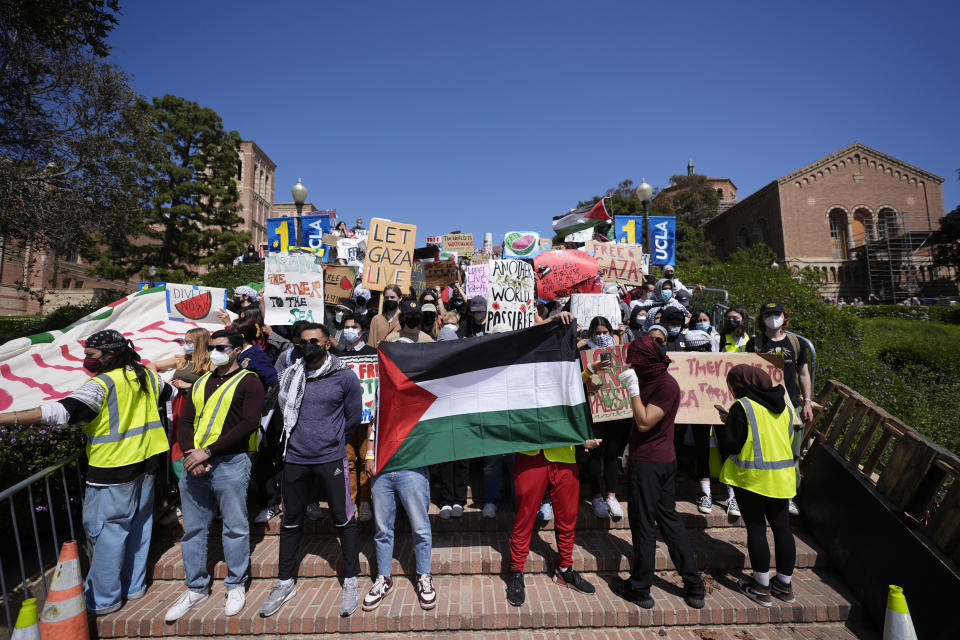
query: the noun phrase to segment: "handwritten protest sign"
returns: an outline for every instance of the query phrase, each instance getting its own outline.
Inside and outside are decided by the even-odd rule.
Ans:
[[[447,252],[455,253],[461,256],[469,257],[473,254],[474,248],[474,241],[473,234],[469,233],[452,233],[442,235],[443,243],[443,250]]]
[[[352,267],[346,266],[327,266],[324,275],[324,296],[326,304],[336,304],[352,296],[356,278],[356,272]]]
[[[266,256],[265,269],[265,287],[263,292],[266,311],[265,324],[276,325],[289,325],[299,320],[314,322],[324,322],[324,275],[322,257],[311,253],[270,253]]]
[[[489,296],[489,282],[490,268],[489,264],[474,264],[466,268],[465,290],[464,292],[468,300],[476,296],[483,296],[486,300]]]
[[[529,263],[519,260],[491,260],[489,283],[491,295],[488,299],[486,329],[489,333],[499,330],[515,330],[533,326],[535,313],[534,284],[533,268]]]
[[[365,241],[358,238],[338,238],[336,245],[338,259],[346,260],[348,264],[362,264],[365,257]]]
[[[384,219],[373,218],[367,244],[367,249],[363,269],[362,282],[365,289],[381,292],[388,284],[397,284],[403,289],[410,288],[416,235],[416,225],[394,222]]]
[[[296,221],[296,217],[277,217],[266,219],[267,225],[268,252],[287,252],[290,246],[294,246],[298,244],[298,238]]]
[[[605,317],[615,330],[621,322],[621,311],[619,307],[617,296],[613,294],[591,294],[573,293],[570,298],[571,310],[583,330],[587,329],[593,319],[598,316]]]
[[[453,261],[442,261],[438,262],[433,262],[423,263],[425,286],[429,288],[432,287],[443,287],[455,283],[458,278],[459,272],[457,263]]]
[[[166,299],[168,316],[170,320],[179,321],[188,321],[204,323],[218,323],[217,312],[224,309],[226,302],[227,290],[222,288],[166,283]]]
[[[361,423],[368,423],[372,421],[379,381],[378,368],[378,357],[375,353],[371,355],[354,355],[340,356],[341,361],[345,363],[360,379],[362,392],[362,412]]]
[[[426,244],[439,247],[441,244],[441,236],[426,236]]]
[[[584,371],[590,370],[600,379],[597,385],[593,377],[586,385],[587,397],[594,423],[632,417],[633,413],[629,393],[619,380],[618,374],[630,367],[626,364],[627,344],[599,349],[589,349],[581,352],[581,361]],[[611,355],[611,367],[597,370],[596,366],[605,352]]]
[[[644,281],[644,256],[642,246],[638,245],[594,242],[592,241],[585,244],[585,250],[592,251],[597,259],[601,278],[606,282],[617,282],[630,285],[642,285]]]
[[[537,275],[537,294],[539,298],[549,301],[561,297],[565,297],[576,291],[592,293],[600,290],[599,284],[596,280],[599,268],[596,258],[582,251],[574,250],[556,250],[543,252],[533,260]]]
[[[533,232],[508,232],[505,236],[503,248],[503,256],[510,258],[533,258],[541,252],[539,244],[539,233]]]
[[[471,259],[471,264],[476,265],[489,264],[491,258],[490,254],[478,252],[474,253]]]
[[[428,263],[416,262],[412,264],[410,291],[413,296],[418,298],[426,290],[426,285],[424,265]]]
[[[730,395],[726,381],[726,375],[732,367],[738,364],[747,364],[760,368],[770,375],[774,385],[783,384],[783,356],[775,354],[726,353],[670,353],[671,362],[668,371],[678,382],[681,392],[681,400],[678,414],[675,419],[678,424],[720,424],[719,415],[714,405],[719,404],[729,409],[735,399]]]
[[[333,246],[337,246],[338,241],[341,239],[341,236],[329,233],[324,233],[322,237],[322,243],[328,245]]]

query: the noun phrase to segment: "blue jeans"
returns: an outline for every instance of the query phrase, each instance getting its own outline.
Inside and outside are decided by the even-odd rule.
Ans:
[[[243,586],[246,581],[250,562],[249,527],[246,499],[252,463],[246,452],[215,457],[208,462],[213,468],[201,477],[185,473],[180,481],[181,506],[184,532],[181,542],[181,549],[186,577],[185,584],[190,590],[206,594],[212,578],[207,571],[207,553],[209,530],[217,505],[222,516],[222,545],[228,574],[224,582],[227,589]]]
[[[135,480],[121,485],[103,486],[87,486],[83,502],[83,525],[92,554],[90,566],[85,584],[85,591],[88,609],[99,610],[112,606],[131,594],[138,594],[146,588],[146,564],[151,541],[155,477],[151,474],[146,474]]]
[[[485,456],[483,470],[483,499],[484,503],[492,503],[497,504],[501,501],[502,479],[502,466],[505,465],[507,469],[508,477],[512,477],[512,473],[514,461],[514,454]]]
[[[428,514],[430,495],[429,473],[425,467],[420,469],[394,471],[373,476],[371,492],[375,515],[376,531],[375,538],[378,573],[388,577],[392,575],[391,569],[393,554],[397,498],[401,502],[409,518],[413,535],[417,574],[429,574],[432,545],[432,534]]]

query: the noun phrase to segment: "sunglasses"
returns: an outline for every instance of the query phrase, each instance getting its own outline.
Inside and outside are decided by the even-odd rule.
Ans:
[[[320,346],[324,343],[322,339],[316,338],[312,338],[306,341],[315,346]],[[303,342],[301,339],[301,343]]]
[[[233,347],[230,345],[207,345],[207,351],[210,352],[217,351],[224,352],[227,350],[233,350]]]

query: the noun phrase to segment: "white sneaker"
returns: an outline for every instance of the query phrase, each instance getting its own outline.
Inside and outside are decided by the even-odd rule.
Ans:
[[[486,503],[482,510],[482,517],[486,519],[492,519],[496,517],[497,511],[497,503]]]
[[[793,499],[788,499],[788,508],[789,514],[795,516],[799,515],[799,510]]]
[[[452,513],[452,509],[451,505],[443,505],[440,510],[439,515],[441,519],[449,519]]]
[[[606,499],[606,503],[610,516],[614,518],[622,518],[624,514],[621,506],[616,496],[608,496]]]
[[[711,514],[713,504],[712,500],[712,496],[703,493],[698,503],[698,512],[705,514]]]
[[[254,520],[255,523],[262,524],[266,523],[275,516],[279,514],[279,510],[271,507],[268,507],[261,510],[257,515]]]
[[[323,519],[324,515],[323,509],[316,503],[311,503],[307,505],[305,515],[310,519],[315,521]]]
[[[371,507],[370,502],[360,502],[358,509],[358,520],[361,522],[365,522],[370,521],[373,517],[373,515]]]
[[[459,518],[463,516],[464,510],[463,506],[458,504],[453,504],[451,510],[451,517],[455,518]]]
[[[593,497],[592,503],[594,515],[598,518],[609,518],[610,514],[605,499],[601,497]]]
[[[741,514],[735,497],[731,496],[728,500],[727,508],[726,512],[728,517],[735,517],[739,518]]]
[[[245,605],[245,589],[242,587],[236,587],[228,590],[226,597],[225,610],[225,616],[232,616],[240,613]]]
[[[187,589],[175,602],[165,614],[165,622],[174,622],[185,615],[191,608],[207,599],[210,595],[206,593],[198,593]]]

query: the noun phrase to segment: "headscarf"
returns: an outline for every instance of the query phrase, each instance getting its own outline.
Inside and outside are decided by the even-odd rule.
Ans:
[[[133,344],[118,331],[111,329],[107,329],[95,333],[85,340],[85,347],[102,350],[108,350],[115,351],[127,348],[133,349]]]
[[[631,365],[636,373],[641,387],[652,382],[667,372],[668,367],[672,361],[666,354],[665,349],[649,336],[641,336],[629,344],[627,352],[627,364]]]
[[[745,364],[740,364],[731,368],[727,375],[727,383],[731,388],[735,397],[740,398],[744,396],[749,387],[755,387],[762,390],[771,389],[774,385],[770,376],[760,368]]]
[[[235,295],[245,295],[249,297],[253,302],[258,302],[258,294],[256,290],[249,286],[245,285],[241,285],[233,289]]]

